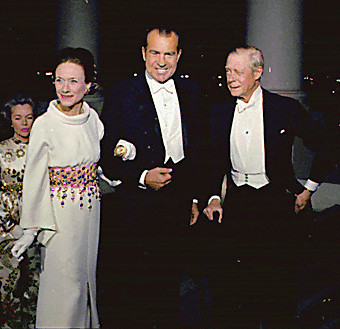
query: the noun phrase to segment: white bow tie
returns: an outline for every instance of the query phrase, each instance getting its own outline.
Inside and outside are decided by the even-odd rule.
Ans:
[[[153,93],[157,93],[159,90],[163,89],[172,94],[173,94],[174,90],[174,83],[173,79],[171,79],[164,83],[160,83],[156,81],[153,81],[152,83],[152,87]]]
[[[238,100],[237,99],[237,104],[238,112],[241,113],[245,111],[245,110],[254,106],[255,106],[255,102],[253,101],[249,103],[246,103],[242,101]]]

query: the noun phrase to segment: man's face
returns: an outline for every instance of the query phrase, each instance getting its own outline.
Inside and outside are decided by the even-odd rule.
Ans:
[[[165,82],[172,77],[176,70],[179,59],[181,54],[181,50],[177,51],[178,39],[175,33],[171,31],[171,35],[159,35],[158,30],[154,30],[149,33],[147,40],[147,48],[142,47],[142,52],[146,67],[146,70],[151,77],[161,83]]]
[[[240,98],[247,103],[250,99],[253,93],[257,88],[260,84],[260,79],[263,70],[261,66],[255,71],[253,72],[249,65],[249,57],[247,53],[241,54],[232,53],[228,56],[225,69],[226,69],[227,83],[229,89],[233,97],[234,96]]]

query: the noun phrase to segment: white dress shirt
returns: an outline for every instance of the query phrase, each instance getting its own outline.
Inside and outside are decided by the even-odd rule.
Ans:
[[[251,97],[248,104],[239,99],[237,101],[231,130],[230,147],[230,153],[232,165],[232,179],[237,186],[241,186],[246,184],[258,189],[268,184],[270,179],[266,176],[265,165],[264,130],[262,89],[258,87]]]
[[[258,189],[268,184],[270,181],[266,174],[265,161],[264,132],[263,103],[263,97],[262,88],[259,86],[252,95],[248,103],[246,103],[239,99],[236,104],[231,131],[230,142],[230,154],[232,166],[231,175],[234,182],[237,186],[248,185]],[[309,179],[305,182],[304,187],[310,191],[314,191],[318,188],[319,184]],[[221,200],[219,196],[214,195],[209,199],[208,204],[214,199]]]
[[[145,71],[146,78],[156,110],[161,130],[162,138],[165,149],[165,155],[164,164],[171,158],[174,163],[177,163],[184,158],[184,153],[182,133],[182,129],[181,116],[179,102],[173,78],[164,83],[159,83],[146,72]],[[145,177],[148,171],[149,170],[144,170],[139,181],[139,187],[146,188],[145,183]]]
[[[171,79],[164,83],[160,83],[150,77],[146,71],[146,79],[150,89],[159,120],[163,141],[165,148],[165,155],[164,164],[171,158],[174,163],[177,163],[184,158],[184,154],[182,134],[182,129],[180,108],[177,94],[173,79]]]

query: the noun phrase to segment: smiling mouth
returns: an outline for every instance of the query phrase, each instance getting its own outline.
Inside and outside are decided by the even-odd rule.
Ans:
[[[74,96],[70,95],[61,95],[61,98],[64,99],[70,99]]]

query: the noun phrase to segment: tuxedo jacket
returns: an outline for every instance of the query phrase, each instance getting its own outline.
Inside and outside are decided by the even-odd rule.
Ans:
[[[266,173],[272,185],[282,191],[301,192],[301,187],[296,180],[292,164],[292,148],[295,136],[301,137],[306,147],[316,154],[310,174],[310,179],[317,182],[323,181],[327,172],[328,163],[326,163],[325,151],[326,143],[322,136],[324,131],[321,124],[313,120],[311,116],[302,106],[299,102],[291,98],[278,95],[263,89],[263,109],[264,131],[265,159],[265,165]],[[211,112],[210,125],[213,156],[213,160],[210,164],[212,175],[210,182],[210,189],[219,196],[221,188],[221,183],[225,174],[227,174],[228,182],[231,183],[230,136],[231,129],[236,103],[236,99],[213,106]]]
[[[159,167],[171,167],[164,164],[165,150],[162,138],[160,125],[149,87],[144,74],[118,82],[110,90],[105,101],[102,118],[105,126],[105,134],[102,143],[100,164],[104,171],[105,175],[111,179],[118,179],[122,181],[122,185],[116,188],[116,195],[125,195],[134,205],[148,202],[150,199],[158,202],[162,201],[162,197],[178,199],[184,198],[190,203],[195,195],[193,182],[195,174],[194,170],[198,152],[198,136],[200,127],[199,112],[199,91],[197,85],[188,80],[174,77],[175,86],[179,101],[181,117],[184,154],[185,158],[177,164],[173,165],[172,182],[165,188],[155,192],[152,188],[142,189],[137,185],[143,170]],[[136,156],[134,160],[123,161],[120,157],[114,157],[114,148],[120,139],[128,141],[136,147]]]

